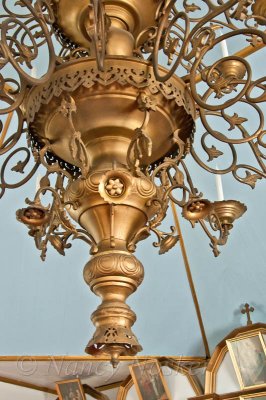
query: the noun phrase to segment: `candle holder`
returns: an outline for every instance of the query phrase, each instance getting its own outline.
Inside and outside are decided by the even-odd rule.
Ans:
[[[247,208],[244,204],[238,201],[234,200],[224,200],[222,201],[216,201],[212,203],[213,205],[213,210],[220,222],[222,227],[227,227],[227,229],[232,229],[234,221],[239,218],[246,212]]]
[[[232,57],[233,58],[228,58],[218,63],[216,69],[217,67],[218,72],[226,79],[231,78],[236,80],[240,80],[243,79],[246,73],[246,69],[244,64],[240,61]]]
[[[192,222],[207,218],[211,213],[213,209],[213,205],[212,204],[209,200],[205,199],[194,199],[186,204],[183,208],[182,215],[184,218]]]

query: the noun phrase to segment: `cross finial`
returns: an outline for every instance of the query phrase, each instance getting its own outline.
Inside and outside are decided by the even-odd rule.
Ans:
[[[250,317],[250,313],[254,311],[254,307],[250,307],[250,306],[247,302],[244,306],[244,307],[241,311],[242,314],[247,314],[247,325],[252,325],[252,322]]]

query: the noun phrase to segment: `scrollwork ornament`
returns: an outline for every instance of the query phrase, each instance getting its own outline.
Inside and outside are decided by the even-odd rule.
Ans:
[[[81,169],[82,175],[85,179],[88,174],[90,168],[90,164],[87,152],[81,136],[81,133],[75,129],[72,114],[77,111],[76,105],[74,99],[69,95],[62,98],[61,104],[58,108],[55,113],[59,113],[68,119],[72,132],[72,136],[69,145],[70,150],[73,160],[78,160],[81,164]]]
[[[70,238],[75,239],[81,239],[91,246],[91,253],[95,254],[98,250],[95,242],[88,232],[82,229],[77,229],[66,215],[65,207],[70,206],[76,209],[80,205],[76,202],[64,202],[63,197],[65,190],[63,186],[63,181],[58,173],[55,188],[44,184],[50,185],[50,182],[47,175],[41,179],[39,188],[36,193],[33,201],[26,199],[26,203],[30,206],[25,209],[21,209],[17,211],[17,219],[29,227],[29,235],[33,237],[36,245],[37,249],[41,251],[41,259],[44,261],[46,257],[48,242],[62,255],[65,255],[65,249],[71,248],[71,243],[68,242]],[[46,207],[41,204],[41,197],[48,194],[52,195],[52,204]]]
[[[153,59],[155,75],[158,80],[165,81],[178,70],[179,65],[185,66],[184,61],[189,72],[187,80],[193,97],[198,107],[200,119],[207,133],[202,136],[202,146],[209,156],[208,163],[225,153],[216,146],[208,147],[205,143],[206,136],[211,135],[218,141],[228,144],[232,157],[231,165],[218,171],[220,173],[232,172],[234,177],[240,182],[245,183],[253,187],[258,179],[264,177],[266,171],[263,159],[263,153],[259,148],[258,138],[263,130],[263,114],[259,104],[265,101],[265,76],[252,81],[252,68],[244,58],[233,55],[217,61],[210,66],[206,65],[205,59],[211,51],[223,42],[241,36],[254,47],[265,45],[266,41],[265,32],[262,30],[265,6],[260,2],[232,0],[218,5],[211,2],[204,4],[200,2],[195,6],[186,1],[182,4],[188,16],[188,23],[183,25],[185,38],[179,37],[181,51],[176,53],[177,58],[172,64],[170,59],[171,67],[164,76],[159,76],[156,72],[159,51],[164,51],[167,44],[171,47],[174,42],[167,38],[173,33],[176,18],[182,11],[182,7],[176,9],[174,1],[164,2],[158,17],[159,25],[157,32],[156,45],[153,51]],[[253,134],[249,133],[245,127],[247,119],[233,110],[232,114],[226,111],[240,103],[246,102],[250,105],[254,105],[260,120],[260,127]],[[255,168],[251,165],[237,164],[237,144],[248,143],[260,168]],[[211,127],[207,120],[210,115],[223,119],[230,124],[229,131],[234,132],[236,127],[241,133],[242,137],[237,139],[219,132]],[[196,152],[196,146],[191,146],[191,153],[200,166],[212,173],[216,173],[215,169],[208,166],[200,160]],[[207,85],[205,92],[199,90],[199,76]],[[246,177],[237,172],[241,170],[245,171]],[[198,16],[193,17],[194,12],[198,11]],[[213,103],[213,97],[220,101]],[[218,30],[225,32],[217,35]],[[181,60],[178,59],[182,51]],[[185,31],[188,25],[188,32]]]
[[[26,131],[25,124],[23,118],[23,114],[20,108],[17,108],[16,110],[9,113],[6,118],[3,114],[2,119],[6,121],[3,124],[1,120],[0,132],[3,134],[0,134],[1,145],[0,146],[0,156],[1,156],[9,152],[19,141],[22,135]],[[9,129],[12,118],[13,120],[13,125],[16,125],[15,132],[11,134],[8,132],[12,129]],[[2,95],[2,99],[7,103],[11,104],[10,100],[3,96]],[[8,125],[7,124],[8,119],[10,121]]]
[[[23,175],[26,167],[30,162],[31,154],[28,148],[24,147],[20,147],[15,150],[8,155],[3,164],[1,168],[0,175],[0,199],[4,194],[6,189],[14,189],[22,186],[30,180],[38,169],[40,163],[36,162],[29,172],[25,175],[22,179],[15,183],[9,183],[6,179],[5,174],[6,176],[6,170],[12,161],[13,158],[16,159],[16,164],[9,168],[14,172],[19,173]],[[18,161],[17,162],[17,157],[19,153],[24,154],[24,158]]]
[[[90,7],[92,14],[92,21],[88,21],[85,25],[88,34],[92,41],[97,62],[98,69],[101,71],[104,71],[104,61],[106,49],[107,35],[108,28],[109,26],[109,22],[105,13],[104,5],[102,0],[90,0]]]
[[[176,0],[172,0],[167,3],[161,15],[154,45],[153,54],[152,58],[153,62],[154,73],[157,80],[163,82],[167,81],[178,67],[184,55],[189,31],[189,18],[185,12],[179,12],[172,14],[172,10]],[[162,44],[163,50],[168,59],[168,65],[173,64],[168,72],[163,75],[160,74],[158,67],[158,63],[159,51]],[[185,28],[183,29],[178,23],[179,18],[185,22]],[[173,61],[175,54],[176,58],[174,62]]]
[[[1,25],[1,34],[2,46],[9,61],[22,79],[31,84],[40,84],[46,82],[51,76],[55,67],[55,54],[50,32],[47,24],[50,24],[54,22],[51,9],[45,0],[37,0],[33,6],[31,2],[27,0],[20,0],[20,6],[26,8],[29,14],[23,16],[21,21],[16,14],[9,12],[8,18],[4,19]],[[36,79],[27,73],[25,71],[22,67],[24,63],[31,70],[33,60],[37,59],[40,47],[45,44],[47,45],[49,56],[49,63],[47,71],[41,78]],[[48,10],[50,16],[44,14],[44,10]],[[9,30],[13,32],[11,36]]]

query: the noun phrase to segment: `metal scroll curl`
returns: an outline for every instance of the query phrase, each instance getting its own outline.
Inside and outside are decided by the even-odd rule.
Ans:
[[[249,1],[230,0],[225,2],[201,1],[193,2],[189,0],[165,0],[160,2],[156,16],[156,20],[157,26],[148,28],[150,35],[147,35],[146,43],[142,43],[141,49],[141,53],[150,53],[150,57],[153,61],[154,70],[157,80],[164,82],[172,76],[177,70],[179,66],[183,66],[190,73],[193,64],[201,52],[215,45],[217,41],[221,41],[234,35],[248,35],[247,40],[252,47],[261,44],[263,41],[262,37],[266,23],[265,8],[263,4],[263,0]],[[158,65],[159,54],[166,56],[169,69],[163,74],[159,72]],[[199,73],[204,66],[202,59],[196,68]],[[220,36],[221,32],[225,33],[221,39]]]
[[[211,1],[205,2],[200,2],[200,5],[185,1],[181,2],[172,0],[170,1],[165,1],[162,10],[157,17],[158,26],[154,49],[152,55],[155,76],[159,81],[164,82],[172,76],[180,65],[183,65],[189,72],[191,68],[191,61],[198,53],[199,48],[204,47],[210,40],[209,36],[212,36],[212,25],[218,15],[224,14],[226,10],[230,10],[234,5],[238,3],[238,0],[231,0],[222,5],[218,5]],[[159,74],[158,67],[159,52],[162,51],[167,56],[168,60],[169,70],[163,75]],[[203,7],[207,10],[202,11]],[[197,16],[194,16],[195,11]],[[215,25],[217,30],[217,23]],[[209,34],[207,33],[209,28]],[[185,60],[186,66],[184,64]]]
[[[172,0],[163,11],[161,20],[158,28],[153,51],[153,58],[152,56],[154,73],[157,80],[164,82],[170,78],[178,67],[184,55],[186,44],[188,38],[190,25],[189,24],[189,18],[185,12],[172,13],[172,9],[175,2],[176,1]],[[168,63],[171,67],[169,71],[163,75],[160,74],[158,61],[159,57],[159,50],[162,48],[165,55],[167,55]],[[171,14],[172,18],[169,18]]]
[[[51,8],[46,0],[36,0],[33,5],[30,0],[22,0],[15,3],[12,7],[8,5],[8,0],[2,2],[4,13],[0,15],[1,31],[0,64],[1,74],[0,79],[1,87],[1,91],[12,100],[8,107],[3,108],[0,113],[5,113],[10,112],[20,106],[26,93],[28,85],[34,85],[43,83],[47,81],[54,71],[56,58],[51,36],[53,31],[48,27],[53,24],[54,20]],[[40,48],[46,47],[49,56],[47,69],[40,78],[36,78],[26,71],[32,70],[33,66],[33,62],[37,62],[40,54]],[[17,74],[17,79],[12,77]]]
[[[35,173],[39,165],[39,160],[35,160],[35,164],[27,174],[23,175],[22,179],[15,183],[10,183],[8,170],[21,174],[30,166],[31,152],[25,147],[20,147],[12,150],[19,142],[23,133],[25,133],[22,103],[30,87],[39,84],[46,82],[51,76],[54,71],[55,67],[56,58],[52,40],[54,17],[50,4],[45,0],[35,0],[37,1],[22,0],[18,2],[11,2],[7,0],[3,0],[2,5],[2,11],[0,16],[1,30],[0,55],[0,112],[1,116],[0,149],[0,156],[11,152],[4,161],[1,168],[0,197],[2,197],[6,189],[11,189],[19,187],[26,183]],[[34,76],[31,72],[34,67],[38,62],[40,55],[46,48],[48,63],[46,71],[38,78]],[[16,160],[17,164],[12,166],[13,160]],[[13,132],[11,135],[9,129]],[[18,162],[19,155],[21,158]]]
[[[196,146],[192,146],[191,153],[194,158],[199,165],[208,171],[214,173],[223,173],[232,172],[234,177],[240,182],[247,184],[253,188],[257,180],[265,177],[266,170],[265,161],[265,156],[263,152],[265,146],[261,138],[264,136],[264,119],[263,110],[260,104],[264,101],[265,95],[265,88],[263,84],[265,77],[252,82],[251,68],[247,61],[234,56],[230,56],[216,62],[206,70],[201,73],[203,80],[207,86],[205,93],[197,93],[196,82],[191,78],[191,91],[194,99],[199,107],[199,116],[202,124],[207,133],[202,136],[201,145],[203,149],[209,156],[208,162],[223,155],[222,151],[214,146],[207,148],[205,140],[207,135],[212,137],[218,142],[229,145],[233,156],[233,160],[230,168],[226,168],[218,171],[208,167],[198,156],[199,150]],[[249,146],[257,167],[250,165],[237,165],[237,154],[236,147],[241,144],[245,144]],[[213,105],[207,100],[214,96],[219,100]],[[244,169],[247,177],[240,176],[238,172],[240,169]],[[242,115],[240,110],[244,106],[250,110]],[[247,116],[252,115],[252,125]],[[226,130],[224,122],[228,124]],[[220,126],[220,131],[216,128]],[[258,88],[260,91],[258,95]]]
[[[31,158],[31,153],[29,149],[25,147],[20,147],[11,152],[5,160],[1,168],[0,175],[0,199],[4,194],[6,189],[14,189],[22,186],[30,180],[37,170],[39,166],[39,162],[36,162],[29,172],[24,176],[25,168],[29,165]],[[16,173],[23,174],[23,178],[17,182],[13,183],[8,182],[6,176],[9,170]],[[12,159],[18,160],[17,159],[19,153],[21,159],[14,164],[12,164]]]
[[[59,254],[65,255],[65,250],[71,247],[70,239],[81,239],[91,246],[91,253],[95,254],[98,250],[96,244],[91,236],[85,230],[76,228],[66,214],[65,206],[69,206],[75,209],[79,206],[74,202],[64,202],[63,198],[65,190],[64,185],[64,176],[58,171],[56,181],[54,187],[51,186],[49,177],[50,173],[48,171],[45,176],[40,180],[40,187],[37,191],[33,200],[25,199],[29,207],[17,210],[17,219],[28,227],[29,231],[29,235],[33,237],[37,248],[41,253],[40,258],[45,261],[48,245],[50,243]],[[52,199],[52,203],[47,206],[42,205],[42,198],[48,193]]]
[[[231,172],[238,181],[254,187],[257,180],[265,177],[266,170],[265,161],[265,143],[264,139],[265,131],[262,104],[266,99],[266,76],[254,79],[252,75],[252,67],[248,61],[236,54],[221,58],[209,65],[210,56],[220,51],[219,46],[226,41],[241,39],[244,46],[248,45],[254,47],[266,45],[266,38],[265,27],[266,23],[265,8],[262,1],[245,1],[231,0],[218,3],[213,1],[192,3],[188,1],[177,1],[172,0],[163,2],[157,17],[158,26],[152,52],[152,57],[155,76],[158,80],[163,82],[170,78],[183,65],[189,74],[184,77],[194,100],[197,105],[199,119],[204,128],[201,143],[202,148],[208,157],[207,163],[201,160],[200,149],[194,145],[191,150],[192,155],[198,164],[209,172],[223,174]],[[227,146],[232,155],[231,164],[217,170],[209,166],[208,163],[223,155],[223,151],[219,148],[219,142]],[[254,157],[254,165],[238,164],[237,155],[237,147],[240,143],[248,145]],[[160,53],[164,53],[168,58],[169,69],[161,76],[158,70],[158,58]],[[252,114],[257,113],[250,127],[247,115],[240,115],[238,109],[244,104],[249,106]],[[213,138],[218,145],[209,147],[206,143],[206,136]],[[225,129],[225,122],[229,124]]]

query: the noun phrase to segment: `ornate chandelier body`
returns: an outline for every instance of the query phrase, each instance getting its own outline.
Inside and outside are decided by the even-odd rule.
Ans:
[[[131,329],[137,317],[126,303],[126,299],[134,292],[143,280],[144,268],[133,254],[139,241],[145,239],[153,232],[158,238],[156,244],[161,255],[176,244],[178,237],[173,226],[168,234],[157,229],[165,217],[170,200],[183,208],[183,215],[194,225],[197,221],[208,235],[215,255],[219,254],[217,246],[225,244],[233,224],[247,209],[242,203],[233,200],[209,202],[195,189],[184,159],[190,152],[200,165],[211,172],[221,173],[232,172],[239,181],[254,186],[257,179],[265,177],[266,170],[263,161],[263,114],[258,105],[265,100],[265,77],[252,81],[250,67],[244,59],[236,55],[227,57],[207,66],[203,56],[223,40],[239,35],[253,41],[254,47],[266,44],[265,26],[266,8],[262,1],[229,1],[216,4],[203,1],[209,12],[197,17],[202,8],[184,1],[180,9],[175,1],[142,0],[78,0],[35,1],[23,0],[12,9],[4,0],[1,51],[3,68],[11,65],[21,79],[15,84],[14,78],[2,79],[2,101],[7,103],[1,114],[18,113],[18,128],[15,134],[2,141],[1,154],[8,152],[16,145],[26,126],[29,142],[36,164],[26,177],[17,184],[8,184],[5,178],[5,171],[12,157],[21,151],[26,152],[26,158],[11,169],[21,174],[28,164],[30,151],[26,148],[12,150],[3,164],[1,175],[2,196],[6,189],[20,186],[33,176],[41,163],[47,170],[41,181],[33,201],[27,200],[28,207],[17,211],[18,219],[29,227],[29,231],[44,260],[49,242],[63,255],[70,238],[81,238],[91,246],[91,257],[84,269],[84,279],[94,293],[102,298],[102,303],[91,317],[97,330],[85,350],[92,355],[110,354],[114,364],[120,355],[134,355],[142,349]],[[217,171],[201,162],[194,149],[195,121],[199,116],[206,131],[202,136],[202,146],[211,161],[224,154],[214,146],[208,147],[205,140],[208,135],[227,144],[234,158],[230,167]],[[260,123],[254,134],[249,134],[244,125],[246,119],[226,112],[239,101],[249,105],[258,112]],[[23,66],[30,68],[44,45],[48,48],[49,64],[47,71],[38,80],[23,70]],[[250,146],[261,169],[237,163],[236,146],[243,143]],[[229,137],[210,126],[208,119],[209,115],[224,119],[232,130],[239,129],[242,138]],[[160,52],[166,55],[171,69],[167,70],[157,64]],[[196,84],[201,81],[208,87],[204,94],[198,93]],[[50,193],[52,204],[44,207],[42,197]],[[180,66],[189,73],[180,78],[175,73]],[[229,30],[223,35],[217,35],[217,28]],[[239,169],[247,171],[245,178],[238,175]],[[67,212],[80,227],[73,226]],[[218,234],[218,238],[211,233],[207,225]],[[59,53],[55,49],[55,42],[61,46]]]

